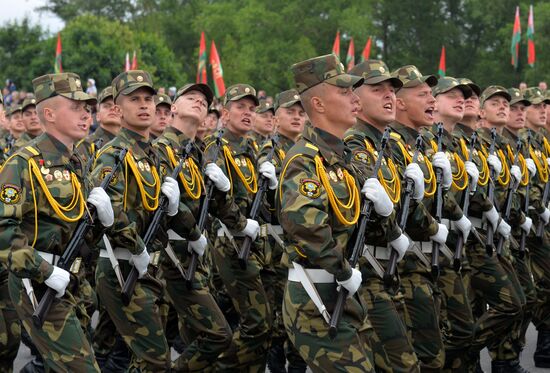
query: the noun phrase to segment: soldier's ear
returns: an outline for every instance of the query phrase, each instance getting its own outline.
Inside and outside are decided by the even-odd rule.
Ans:
[[[397,110],[404,111],[406,111],[407,108],[405,102],[402,98],[398,97],[396,99],[396,106]]]
[[[54,109],[50,107],[45,106],[43,109],[43,114],[45,122],[49,123],[51,122],[55,122],[56,114]]]
[[[122,111],[121,107],[117,104],[115,104],[113,108],[114,111],[116,115],[122,117]]]
[[[177,116],[177,108],[175,104],[172,104],[171,107],[171,111],[173,116]]]
[[[324,113],[326,110],[326,108],[323,101],[320,97],[314,96],[310,98],[310,102],[312,109],[316,112],[320,113]]]
[[[479,118],[481,119],[485,119],[486,117],[486,113],[484,109],[480,109],[479,114]]]

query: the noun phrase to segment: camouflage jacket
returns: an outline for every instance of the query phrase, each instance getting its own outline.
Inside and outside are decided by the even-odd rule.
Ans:
[[[527,148],[528,144],[528,130],[524,128],[518,132],[518,136],[522,139],[525,151],[523,152],[526,158],[532,158],[537,168],[536,175],[532,178],[530,178],[530,196],[529,201],[531,206],[536,214],[532,214],[538,221],[538,214],[543,213],[546,206],[543,206],[542,199],[544,192],[545,186],[548,181],[548,175],[550,170],[546,160],[547,159],[546,150],[550,150],[545,148],[545,138],[543,133],[539,131],[531,130],[531,135],[530,148]]]
[[[86,165],[87,165],[91,158],[96,156],[99,149],[106,144],[115,138],[115,134],[105,130],[100,126],[94,133],[86,137],[79,142],[76,146],[76,152],[78,152],[81,157]]]
[[[20,138],[15,141],[11,150],[11,154],[13,154],[18,150],[23,147],[29,144],[31,140],[32,140],[37,137],[32,136],[26,132],[22,134]]]
[[[0,241],[3,248],[0,252],[0,259],[17,277],[30,278],[42,283],[53,272],[53,266],[41,258],[36,250],[61,256],[77,224],[77,218],[85,213],[85,199],[91,185],[82,174],[82,163],[78,156],[71,153],[67,147],[51,135],[45,133],[36,138],[32,145],[21,149],[7,160],[0,172],[0,186]],[[88,246],[92,248],[103,229],[98,222],[86,239]],[[53,207],[65,215],[64,219]],[[63,210],[64,206],[68,211]]]

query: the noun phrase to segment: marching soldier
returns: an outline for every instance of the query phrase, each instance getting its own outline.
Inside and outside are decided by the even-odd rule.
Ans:
[[[27,97],[22,104],[22,118],[25,128],[25,133],[15,142],[14,147],[14,151],[24,146],[25,144],[38,136],[43,133],[43,127],[39,120],[36,109],[36,99],[33,97]]]
[[[283,303],[283,320],[289,338],[313,372],[329,371],[347,372],[351,371],[374,372],[374,364],[369,342],[371,328],[366,318],[366,306],[356,293],[361,285],[361,271],[351,267],[347,259],[349,253],[347,248],[359,217],[361,198],[355,169],[350,163],[351,153],[342,140],[346,130],[355,124],[360,107],[359,99],[353,92],[353,88],[361,84],[364,79],[346,74],[343,66],[335,55],[327,55],[310,59],[296,64],[291,67],[302,104],[311,122],[306,128],[301,138],[286,155],[281,174],[281,185],[278,192],[279,219],[288,241],[283,256],[283,263],[289,268]],[[372,199],[378,216],[387,216],[391,214],[393,206],[380,184],[373,180],[365,190]],[[329,316],[333,311],[338,285],[346,289],[349,294],[338,327],[338,333],[332,340],[329,336]]]
[[[263,144],[274,132],[275,128],[274,124],[274,120],[275,110],[273,105],[269,102],[265,100],[260,100],[258,107],[256,109],[256,114],[253,128],[253,132],[250,134],[253,144],[255,151],[258,153]]]
[[[23,121],[22,106],[18,104],[13,104],[9,109],[8,113],[9,125],[9,135],[7,136],[4,148],[4,156],[6,159],[16,151],[15,144],[18,139],[24,135],[25,131],[25,125]]]
[[[173,116],[171,110],[172,100],[168,95],[164,94],[156,94],[155,97],[155,104],[156,108],[155,115],[155,122],[151,129],[151,134],[153,139],[160,137],[166,128],[170,126],[173,120]]]

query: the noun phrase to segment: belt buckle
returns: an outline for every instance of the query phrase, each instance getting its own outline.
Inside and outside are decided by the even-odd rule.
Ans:
[[[158,267],[158,266],[160,259],[160,251],[156,251],[152,253],[151,256],[150,264],[156,267]]]
[[[82,259],[81,257],[77,257],[73,262],[70,268],[69,272],[73,274],[78,274],[79,272],[82,261]]]

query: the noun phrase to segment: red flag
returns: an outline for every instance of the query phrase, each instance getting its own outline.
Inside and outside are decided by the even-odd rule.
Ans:
[[[355,55],[353,38],[351,38],[346,58],[347,70],[348,71],[352,69],[354,67],[355,63]]]
[[[528,20],[527,36],[528,44],[528,64],[532,67],[534,67],[536,58],[535,50],[534,33],[534,16],[533,7],[534,6],[530,5]]]
[[[55,73],[61,73],[63,72],[62,65],[62,46],[60,33],[58,33],[58,34],[55,59],[54,65],[54,69]]]
[[[340,53],[340,34],[338,30],[333,44],[332,51],[332,53],[336,55],[339,59]]]
[[[368,60],[370,56],[371,44],[371,37],[369,37],[363,50],[361,56],[361,62]]]
[[[212,70],[212,75],[214,84],[215,92],[216,97],[220,97],[224,95],[225,91],[225,86],[223,78],[223,71],[221,63],[220,58],[217,51],[214,40],[212,40],[210,52],[210,62]]]
[[[206,47],[205,36],[204,32],[201,32],[200,45],[199,52],[199,56],[197,72],[196,83],[200,83],[207,84],[207,73],[206,62],[207,64]]]
[[[136,52],[134,49],[133,54],[133,56],[131,66],[131,70],[137,70],[138,68],[138,66]]]
[[[439,68],[438,73],[440,77],[441,78],[445,77],[446,73],[446,59],[445,48],[446,47],[442,46],[439,64]]]
[[[131,67],[130,65],[129,54],[127,51],[125,58],[125,70],[123,71],[129,71]]]
[[[513,29],[513,33],[511,45],[511,63],[517,70],[519,63],[519,50],[521,38],[520,18],[519,9],[519,5],[516,9],[515,18]]]

